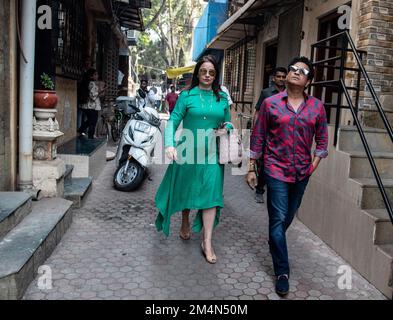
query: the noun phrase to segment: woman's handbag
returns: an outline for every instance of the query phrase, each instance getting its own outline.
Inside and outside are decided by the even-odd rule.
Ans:
[[[237,165],[241,163],[243,159],[244,153],[244,149],[243,144],[237,130],[233,129],[229,131],[226,128],[227,125],[231,125],[234,129],[233,123],[228,122],[223,124],[217,132],[218,143],[219,159],[219,164],[230,164]]]

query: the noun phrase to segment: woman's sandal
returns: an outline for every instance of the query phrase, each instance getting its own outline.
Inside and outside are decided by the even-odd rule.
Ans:
[[[201,246],[202,252],[207,262],[211,264],[216,264],[217,262],[217,257],[214,255],[210,257],[207,256],[205,251],[204,249],[204,245],[202,241]]]

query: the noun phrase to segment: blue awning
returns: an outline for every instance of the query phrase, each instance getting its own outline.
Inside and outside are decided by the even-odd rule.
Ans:
[[[217,35],[217,31],[221,25],[225,22],[227,18],[228,4],[228,0],[210,0],[205,9],[198,23],[194,29],[193,44],[193,60],[196,61],[204,54],[208,44],[210,43],[213,38]]]

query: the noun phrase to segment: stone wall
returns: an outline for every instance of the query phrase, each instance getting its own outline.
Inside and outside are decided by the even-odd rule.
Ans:
[[[370,77],[376,91],[383,103],[391,124],[393,124],[393,102],[392,104],[393,93],[393,2],[389,0],[361,0],[360,8],[359,25],[359,40],[357,44],[359,49],[367,51],[367,57],[365,62],[367,71]],[[379,115],[375,112],[376,108],[374,103],[364,81],[363,80],[362,85],[363,90],[361,94],[362,121],[366,126],[382,128],[382,121]]]
[[[10,71],[9,58],[10,54],[9,47],[10,49],[9,40],[10,40],[9,33],[9,21],[10,1],[0,0],[0,32],[1,36],[0,47],[0,191],[9,190],[11,182],[10,181],[10,150],[9,146],[10,142],[10,114],[9,110],[10,102],[10,84],[9,79]]]

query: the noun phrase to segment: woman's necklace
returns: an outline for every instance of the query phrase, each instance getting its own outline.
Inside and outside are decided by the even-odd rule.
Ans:
[[[213,99],[214,99],[213,95],[211,95],[210,104],[208,108],[206,108],[206,102],[205,98],[202,93],[203,92],[200,92],[200,96],[202,108],[204,114],[205,114],[203,118],[205,120],[207,120],[207,116],[209,112],[211,112],[213,105]]]

